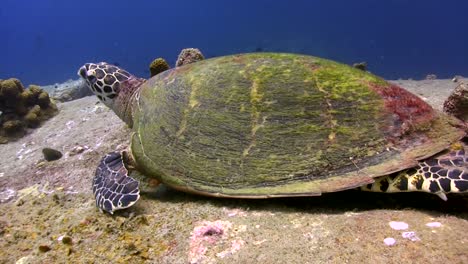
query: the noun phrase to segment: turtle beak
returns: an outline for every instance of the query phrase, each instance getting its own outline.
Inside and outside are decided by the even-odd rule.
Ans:
[[[90,74],[90,70],[89,69],[90,63],[87,63],[81,67],[80,68],[77,73],[80,77],[84,79],[90,86],[94,84],[95,83],[97,79],[95,75],[94,77],[94,74]]]
[[[84,66],[80,67],[77,73],[81,78],[86,79],[87,75],[87,72],[85,64]]]

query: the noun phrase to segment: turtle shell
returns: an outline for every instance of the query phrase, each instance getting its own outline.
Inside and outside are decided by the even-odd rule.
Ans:
[[[369,73],[328,60],[303,55],[268,53],[252,53],[210,59],[166,71],[150,79],[142,86],[134,108],[134,134],[132,138],[132,152],[139,168],[146,174],[177,189],[214,196],[257,198],[288,196],[309,196],[352,188],[373,182],[373,178],[417,165],[417,161],[438,153],[463,136],[464,132],[458,128],[459,121],[430,107],[427,103],[405,90]]]

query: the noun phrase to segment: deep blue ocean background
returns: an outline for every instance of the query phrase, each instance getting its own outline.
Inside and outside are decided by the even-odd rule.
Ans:
[[[0,0],[0,78],[17,77],[25,84],[50,84],[77,78],[76,71],[83,63],[103,61],[115,63],[141,77],[149,76],[148,65],[155,57],[164,57],[173,65],[181,49],[188,47],[197,47],[208,57],[244,52],[263,51],[293,52],[323,57],[350,64],[354,62],[366,61],[369,65],[369,70],[388,79],[407,78],[422,79],[428,74],[435,74],[440,78],[450,78],[456,75],[468,76],[468,0],[462,0],[358,0],[325,0],[321,1],[307,0],[197,0],[141,1],[107,0]]]

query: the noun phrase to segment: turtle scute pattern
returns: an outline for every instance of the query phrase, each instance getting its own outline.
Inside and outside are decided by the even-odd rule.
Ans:
[[[133,205],[140,198],[139,189],[139,182],[128,176],[128,172],[124,165],[121,152],[111,152],[102,158],[96,170],[94,179],[93,180],[93,190],[96,200],[96,206],[101,209],[112,214],[114,211],[127,208]]]
[[[447,156],[436,158],[432,158],[419,162],[418,166],[382,177],[376,179],[374,183],[361,187],[361,190],[381,192],[394,192],[421,191],[436,194],[444,200],[447,200],[445,193],[460,193],[468,191],[468,157],[465,153],[465,149],[461,149],[450,152]]]
[[[120,68],[105,62],[101,62],[96,64],[92,63],[87,63],[79,69],[78,74],[86,80],[87,84],[97,96],[99,99],[105,103],[110,103],[117,95],[119,91],[121,83],[129,79],[132,75],[126,71]]]

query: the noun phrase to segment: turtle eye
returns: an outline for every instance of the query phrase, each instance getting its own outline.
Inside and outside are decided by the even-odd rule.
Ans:
[[[85,80],[87,80],[92,86],[97,80],[97,78],[95,70],[89,70],[83,73],[84,75]]]
[[[87,78],[90,83],[93,84],[95,83],[97,79],[96,76],[92,75],[88,75]]]

